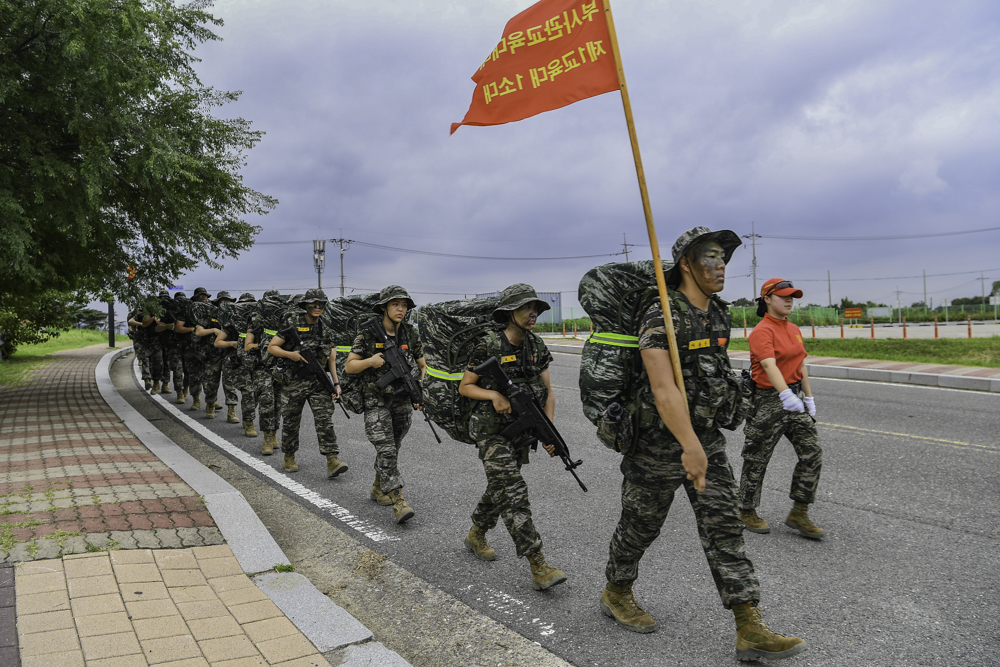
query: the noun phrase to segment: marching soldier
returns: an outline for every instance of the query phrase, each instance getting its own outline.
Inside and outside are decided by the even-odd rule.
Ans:
[[[216,337],[215,346],[219,348],[228,349],[223,368],[223,386],[227,386],[227,381],[233,392],[240,390],[240,407],[243,426],[247,437],[256,437],[257,433],[254,427],[254,423],[257,406],[256,398],[248,386],[248,370],[245,365],[245,340],[248,334],[243,330],[249,318],[244,318],[232,311],[221,314],[222,332]],[[256,299],[251,292],[241,294],[236,304],[256,303]],[[230,414],[235,411],[230,407]]]
[[[191,334],[193,329],[186,331],[178,326],[182,322],[186,312],[189,300],[183,291],[179,291],[174,294],[174,300],[176,304],[173,314],[175,319],[173,330],[174,336],[174,342],[183,372],[183,384],[177,393],[176,403],[183,405],[190,390],[192,369],[187,359],[187,350],[190,345]]]
[[[254,376],[256,385],[253,390],[258,398],[259,410],[259,424],[264,436],[261,454],[268,457],[278,445],[276,435],[280,420],[280,384],[273,378],[277,357],[268,353],[268,344],[281,325],[281,318],[288,305],[276,290],[272,289],[265,292],[256,312],[252,315],[248,328],[245,346],[246,351],[253,356],[256,352],[258,368]]]
[[[175,313],[177,307],[167,290],[162,290],[159,295],[160,303],[164,310],[164,314],[158,321],[156,330],[160,345],[162,358],[162,369],[160,394],[172,393],[168,385],[173,374],[173,391],[179,394],[183,392],[184,380],[183,364],[181,358],[178,338],[174,332],[176,320]]]
[[[175,324],[175,333],[181,334],[182,346],[182,356],[184,364],[186,385],[185,398],[189,395],[193,397],[193,402],[190,410],[195,411],[201,409],[201,394],[204,366],[204,353],[202,339],[195,335],[197,324],[193,304],[207,301],[211,296],[204,287],[197,287],[191,299],[183,302]]]
[[[133,345],[141,370],[141,375],[146,390],[152,390],[152,377],[150,368],[149,329],[154,323],[154,318],[150,317],[144,317],[142,313],[142,306],[138,305],[129,315],[128,323],[133,329]]]
[[[750,531],[763,534],[770,533],[770,526],[755,511],[760,502],[762,482],[775,447],[783,434],[790,440],[798,459],[792,478],[790,499],[795,503],[784,523],[809,539],[824,539],[825,531],[813,524],[808,515],[808,506],[814,502],[822,465],[822,453],[814,420],[816,409],[810,386],[805,360],[807,355],[799,328],[788,320],[795,299],[803,297],[803,292],[795,288],[790,281],[774,278],[764,283],[758,303],[758,315],[763,318],[749,334],[752,378],[756,386],[744,433],[746,438],[742,454],[744,460],[739,490],[741,508],[740,517]]]
[[[787,658],[806,649],[803,639],[776,634],[764,624],[759,607],[759,587],[752,563],[745,554],[742,523],[738,516],[736,487],[726,453],[726,441],[718,426],[734,427],[743,413],[724,414],[718,405],[739,405],[728,392],[739,392],[726,353],[731,318],[726,303],[714,296],[724,288],[726,264],[742,241],[731,231],[714,232],[699,226],[684,233],[672,247],[674,266],[667,272],[671,310],[685,386],[686,400],[675,381],[663,313],[658,299],[646,312],[638,333],[644,383],[639,392],[640,408],[639,434],[634,449],[622,457],[622,514],[610,544],[606,570],[607,584],[599,602],[603,612],[629,631],[653,632],[657,623],[637,602],[631,589],[638,576],[639,561],[660,532],[677,489],[683,487],[694,510],[699,536],[723,605],[735,613],[738,659]]]
[[[361,374],[359,380],[364,397],[364,412],[366,435],[377,451],[374,466],[376,473],[370,497],[381,505],[392,505],[396,523],[401,524],[413,517],[415,513],[401,494],[404,482],[398,467],[398,453],[403,439],[410,428],[413,410],[420,409],[406,395],[394,396],[392,384],[381,390],[375,384],[381,374],[378,369],[386,363],[382,353],[383,345],[371,330],[365,329],[357,334],[345,365],[345,372],[354,375]],[[414,328],[404,320],[408,311],[416,306],[404,288],[392,284],[381,291],[374,310],[382,318],[382,326],[407,358],[412,370],[419,368],[421,382],[426,372],[426,365],[420,341]]]
[[[202,317],[198,321],[194,334],[203,341],[203,349],[205,356],[203,368],[204,372],[203,379],[205,394],[205,419],[214,419],[218,405],[216,401],[222,373],[223,353],[221,349],[214,347],[215,338],[222,332],[219,323],[219,306],[223,303],[234,301],[227,291],[223,291],[218,293],[212,303],[214,307]]]
[[[509,401],[494,385],[489,377],[477,375],[472,371],[491,357],[497,357],[511,381],[528,387],[542,406],[550,420],[554,418],[555,401],[548,370],[552,357],[543,341],[533,331],[538,316],[550,308],[549,304],[539,298],[534,288],[526,284],[515,284],[502,291],[500,304],[492,313],[493,320],[507,327],[498,333],[489,332],[474,349],[459,387],[462,396],[478,401],[470,419],[470,434],[477,443],[487,480],[487,488],[471,517],[473,525],[464,543],[480,560],[493,561],[496,557],[495,550],[487,544],[486,533],[495,526],[501,516],[515,544],[518,558],[526,557],[530,564],[534,590],[545,590],[566,581],[566,573],[549,565],[542,553],[542,541],[533,524],[526,484],[519,469],[529,461],[528,433],[523,433],[510,441],[499,434],[515,420]],[[549,456],[554,455],[554,446],[542,443]]]
[[[334,332],[324,326],[320,318],[329,300],[321,289],[309,289],[298,305],[304,310],[289,314],[283,324],[295,328],[302,345],[285,350],[286,341],[279,331],[268,343],[268,353],[280,359],[284,404],[282,410],[282,451],[284,455],[284,470],[289,473],[298,471],[295,455],[299,447],[299,431],[302,411],[307,400],[313,413],[320,452],[327,457],[327,477],[333,478],[347,471],[349,467],[338,459],[339,449],[333,424],[334,400],[340,397],[340,386],[337,376],[335,358]],[[306,361],[300,353],[303,348],[309,348],[324,368],[328,369],[333,378],[336,393],[328,393],[319,379],[313,376],[299,377],[298,371]]]

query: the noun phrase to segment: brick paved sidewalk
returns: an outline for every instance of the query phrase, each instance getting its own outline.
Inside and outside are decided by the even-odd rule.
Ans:
[[[25,385],[0,387],[0,561],[21,561],[116,547],[121,549],[202,546],[223,543],[220,534],[200,497],[129,432],[100,396],[94,380],[95,367],[107,349],[100,346],[58,353],[56,362],[33,373]]]

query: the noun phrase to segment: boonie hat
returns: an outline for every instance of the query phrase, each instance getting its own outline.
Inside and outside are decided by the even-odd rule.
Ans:
[[[164,289],[159,292],[158,297],[158,298],[163,299],[168,299],[172,298],[170,296],[169,291]]]
[[[221,291],[217,293],[216,298],[211,302],[217,306],[222,300],[234,301],[233,297],[232,297],[228,291]]]
[[[523,283],[517,283],[504,289],[500,297],[500,305],[492,312],[492,319],[501,324],[507,321],[507,313],[514,311],[528,303],[539,302],[538,315],[552,308],[549,304],[538,297],[536,290],[530,285]]]
[[[679,261],[696,244],[710,240],[715,240],[722,246],[724,253],[724,261],[728,265],[733,254],[743,244],[740,239],[732,230],[721,230],[713,233],[708,227],[699,226],[686,231],[677,239],[672,247],[673,266],[665,274],[665,282],[671,286],[680,284],[681,280]]]
[[[266,299],[271,298],[271,299],[280,297],[280,294],[278,290],[272,288],[264,292],[264,293],[262,298]]]
[[[251,293],[247,292],[240,295],[239,299],[237,301],[238,303],[251,302],[255,302],[256,300],[255,296]]]
[[[182,299],[187,299],[186,295],[183,291],[179,291],[174,294],[174,298],[175,300]]]
[[[306,304],[316,302],[321,302],[325,304],[329,302],[328,297],[322,289],[314,288],[310,288],[299,300],[296,304],[304,309]]]
[[[407,300],[407,306],[408,310],[412,310],[416,307],[415,303],[403,287],[396,285],[391,285],[382,289],[379,294],[379,300],[373,305],[373,311],[377,313],[382,313],[382,307],[387,304],[392,300],[403,299]]]

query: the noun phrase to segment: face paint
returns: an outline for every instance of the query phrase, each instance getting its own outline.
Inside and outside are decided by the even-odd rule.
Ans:
[[[536,323],[536,319],[538,314],[537,307],[535,302],[531,302],[513,311],[513,316],[516,323],[522,328],[528,330],[533,329]]]
[[[709,241],[696,245],[686,256],[692,275],[702,290],[708,293],[718,293],[724,288],[725,278],[725,266],[724,251],[721,245],[715,241]]]

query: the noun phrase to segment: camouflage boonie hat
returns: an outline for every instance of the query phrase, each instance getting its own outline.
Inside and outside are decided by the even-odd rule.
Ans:
[[[409,310],[416,308],[415,303],[403,287],[396,285],[391,285],[382,289],[379,294],[379,300],[373,305],[373,311],[381,314],[383,306],[396,299],[405,299]]]
[[[269,298],[275,298],[280,297],[279,291],[275,289],[270,289],[265,291],[262,298],[266,299]]]
[[[531,302],[538,302],[540,306],[538,311],[539,315],[551,308],[549,304],[538,297],[537,293],[532,286],[524,283],[518,283],[504,289],[500,297],[500,305],[492,312],[492,319],[501,324],[507,321],[506,313],[511,312]]]
[[[251,302],[255,302],[256,300],[255,296],[251,293],[247,292],[240,295],[239,299],[237,301],[238,303]]]
[[[171,298],[169,292],[169,291],[164,289],[159,292],[158,297],[158,298],[165,299],[169,299]]]
[[[216,298],[211,302],[218,306],[221,301],[225,300],[234,301],[234,300],[228,291],[221,291],[217,293]]]
[[[696,244],[704,241],[715,240],[722,246],[724,253],[724,261],[728,265],[735,250],[741,246],[742,242],[738,236],[730,230],[723,230],[713,233],[708,227],[699,226],[686,231],[677,239],[672,247],[672,256],[674,264],[665,274],[665,281],[668,286],[680,285],[681,277],[679,261]]]
[[[196,298],[201,295],[204,295],[208,297],[211,297],[210,293],[203,287],[198,287],[194,290],[193,297]]]
[[[179,291],[174,294],[174,299],[176,300],[181,299],[185,299],[187,298],[186,294],[182,291]]]
[[[297,305],[302,308],[305,308],[306,303],[321,302],[325,304],[329,302],[328,297],[322,289],[315,288],[311,288],[298,300]]]

